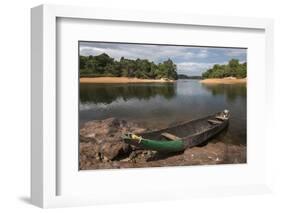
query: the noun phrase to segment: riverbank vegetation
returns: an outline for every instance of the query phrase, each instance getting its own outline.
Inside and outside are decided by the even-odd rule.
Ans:
[[[95,56],[89,55],[91,56],[80,56],[80,62],[79,60],[80,68],[80,77],[124,77],[144,79],[165,79],[176,80],[178,77],[176,64],[170,59],[157,64],[146,59],[138,59],[134,60],[130,59],[127,59],[123,57],[119,60],[115,60],[105,53]]]
[[[215,64],[212,68],[207,70],[207,71],[202,74],[203,79],[212,78],[221,78],[232,77],[240,79],[248,77],[247,76],[247,63],[239,63],[239,60],[235,59],[231,59],[228,63],[223,65]]]
[[[202,76],[194,76],[182,74],[178,74],[178,79],[202,79]]]

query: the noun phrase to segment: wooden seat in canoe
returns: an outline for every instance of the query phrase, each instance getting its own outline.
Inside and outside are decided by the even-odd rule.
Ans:
[[[221,124],[222,122],[223,121],[215,120],[210,120],[212,119],[208,120],[209,123],[214,124]]]
[[[165,132],[161,134],[162,136],[168,139],[172,140],[176,140],[177,141],[182,139],[172,134]]]
[[[216,116],[215,118],[219,120],[223,120],[222,121],[229,119],[228,118],[221,116]]]

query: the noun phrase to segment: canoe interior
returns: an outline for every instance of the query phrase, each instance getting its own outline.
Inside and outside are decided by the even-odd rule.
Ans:
[[[176,126],[163,129],[157,131],[147,132],[140,135],[144,138],[145,138],[153,140],[170,140],[161,135],[163,133],[168,133],[176,136],[183,139],[185,138],[194,136],[204,132],[208,132],[213,130],[217,128],[227,121],[223,121],[222,124],[211,124],[208,120],[212,119],[216,119],[215,117],[219,115],[220,115],[220,113],[216,113],[216,114],[209,116],[196,120],[189,121]]]

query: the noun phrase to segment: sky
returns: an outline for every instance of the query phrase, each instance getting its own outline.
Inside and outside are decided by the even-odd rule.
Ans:
[[[108,54],[111,57],[119,61],[122,56],[128,59],[147,59],[156,63],[160,63],[170,58],[177,66],[177,70],[178,74],[183,74],[193,76],[200,76],[204,72],[215,64],[225,64],[231,59],[238,59],[241,63],[246,61],[247,54],[247,50],[243,48],[229,48],[207,47],[178,46],[166,45],[158,45],[138,44],[116,43],[94,42],[80,42],[80,55],[88,56],[91,55],[95,56],[104,53]]]

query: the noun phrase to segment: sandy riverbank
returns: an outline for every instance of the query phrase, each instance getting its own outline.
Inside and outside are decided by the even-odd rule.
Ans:
[[[151,83],[155,82],[156,83],[160,83],[175,82],[174,80],[158,79],[140,79],[136,78],[120,77],[81,77],[80,79],[80,83]]]
[[[205,79],[200,81],[201,83],[210,84],[231,84],[246,83],[247,81],[247,79],[246,78],[240,79],[235,78],[231,77],[227,78],[213,78]]]

